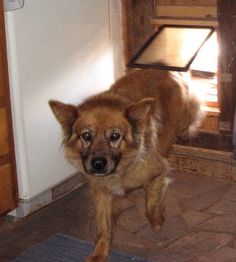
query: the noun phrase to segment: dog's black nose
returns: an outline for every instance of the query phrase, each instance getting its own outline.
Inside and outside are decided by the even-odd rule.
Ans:
[[[107,165],[107,160],[104,158],[94,158],[93,160],[92,158],[91,164],[93,168],[94,171],[98,173],[100,173],[104,172],[105,169]]]

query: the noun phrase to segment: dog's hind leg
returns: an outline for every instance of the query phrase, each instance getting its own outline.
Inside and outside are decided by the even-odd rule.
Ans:
[[[151,180],[150,180],[145,189],[146,195],[146,215],[154,229],[154,230],[158,231],[163,223],[164,223],[165,218],[164,217],[165,206],[164,208],[164,199],[165,193],[168,183],[167,179],[163,176],[158,176]]]
[[[165,158],[167,158],[172,147],[176,139],[176,135],[178,130],[178,127],[179,117],[170,115],[172,116],[170,116],[166,117],[166,119],[162,126],[161,130],[158,137],[158,151],[159,151],[161,156]]]
[[[101,191],[95,191],[94,194],[94,200],[96,211],[96,243],[95,248],[93,252],[90,256],[86,258],[85,262],[107,262],[108,260],[110,244],[112,236],[112,207],[113,197],[109,194],[105,193]]]

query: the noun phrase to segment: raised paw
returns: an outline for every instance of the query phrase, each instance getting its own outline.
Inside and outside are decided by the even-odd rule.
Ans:
[[[165,218],[164,214],[160,213],[162,214],[158,214],[158,216],[152,217],[154,216],[150,217],[150,216],[148,217],[154,231],[158,232],[163,224],[164,224],[165,220]]]

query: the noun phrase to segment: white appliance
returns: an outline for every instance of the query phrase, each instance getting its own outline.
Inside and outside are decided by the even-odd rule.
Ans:
[[[16,151],[17,169],[19,189],[19,196],[22,202],[29,201],[50,188],[71,176],[75,170],[64,160],[61,148],[61,133],[60,128],[48,106],[48,99],[56,99],[70,103],[79,103],[88,96],[106,89],[113,81],[113,72],[112,53],[110,41],[109,14],[109,0],[102,0],[25,0],[22,8],[5,12],[5,21],[6,25],[11,97],[13,115],[14,135]]]

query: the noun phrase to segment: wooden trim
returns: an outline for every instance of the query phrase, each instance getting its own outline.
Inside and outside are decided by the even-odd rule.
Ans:
[[[184,18],[182,17],[195,18],[205,18],[212,17],[216,18],[217,16],[217,9],[215,5],[215,7],[197,6],[179,6],[173,5],[165,6],[157,5],[156,8],[156,14],[157,16],[172,17],[179,17]]]
[[[124,49],[124,53],[126,65],[131,58],[142,46],[151,35],[155,32],[155,27],[150,23],[150,19],[154,17],[154,0],[144,0],[140,1],[132,0],[122,0],[123,23],[124,33],[123,38],[125,51]]]
[[[2,166],[6,164],[11,162],[11,158],[10,154],[6,154],[8,155],[1,156],[0,159],[0,166]]]
[[[125,64],[127,65],[132,55],[133,45],[133,40],[132,42],[133,36],[132,27],[133,29],[132,20],[132,0],[122,0],[122,15],[123,33],[124,51],[124,56]]]
[[[223,134],[223,132],[232,133],[233,125],[234,114],[236,103],[236,54],[235,50],[236,38],[235,32],[236,28],[234,17],[236,10],[236,1],[226,0],[217,1],[218,5],[218,9],[219,25],[217,33],[219,42],[221,48],[221,52],[219,54],[219,69],[218,80],[219,86],[218,93],[219,103],[221,111],[220,118],[220,130]]]
[[[6,107],[5,98],[4,97],[0,97],[0,108],[5,107]]]
[[[7,64],[7,59],[6,38],[5,28],[4,13],[3,2],[4,1],[0,0],[0,46],[2,55],[1,57],[1,61],[3,73],[2,78],[3,76],[3,80],[2,80],[5,98],[6,108],[7,108],[8,120],[9,131],[10,149],[9,156],[10,160],[12,173],[13,189],[13,197],[15,201],[16,205],[18,201],[18,187],[16,171],[16,162],[15,158],[14,141],[13,135],[12,116],[10,100],[9,82],[9,78]]]
[[[160,25],[164,24],[169,25],[182,25],[199,26],[210,26],[217,27],[219,23],[218,22],[216,19],[182,19],[172,18],[158,17],[160,18],[151,19],[151,23],[154,24]]]
[[[158,1],[158,5],[163,5],[161,6],[170,5],[175,5],[173,4],[180,6],[207,6],[216,6],[217,0],[155,0]]]

